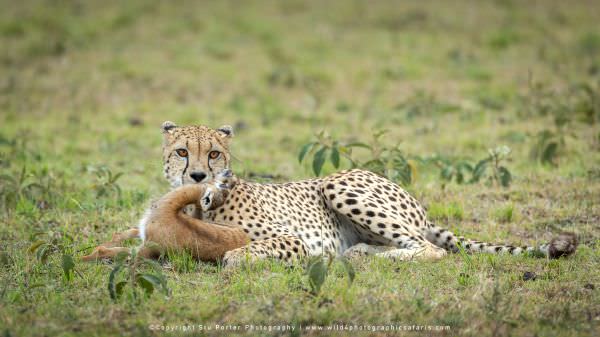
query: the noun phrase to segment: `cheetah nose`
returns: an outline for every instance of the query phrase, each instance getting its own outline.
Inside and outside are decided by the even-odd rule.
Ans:
[[[206,173],[202,172],[198,172],[196,171],[190,173],[190,177],[196,182],[198,182],[198,183],[202,181],[207,177]]]

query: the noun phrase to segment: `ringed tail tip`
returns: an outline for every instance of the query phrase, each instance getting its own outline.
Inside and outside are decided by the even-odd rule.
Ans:
[[[572,255],[576,251],[578,244],[578,239],[574,233],[565,232],[560,234],[552,239],[549,243],[548,252],[548,257],[552,259],[556,259],[562,257],[566,257]]]

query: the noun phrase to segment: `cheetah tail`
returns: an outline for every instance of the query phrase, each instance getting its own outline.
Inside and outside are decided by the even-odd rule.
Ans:
[[[548,243],[543,244],[536,247],[532,246],[520,246],[506,245],[487,243],[455,236],[452,232],[431,224],[425,238],[437,246],[445,249],[450,252],[459,253],[459,245],[464,248],[467,253],[481,253],[504,254],[508,253],[512,255],[529,254],[536,257],[546,257],[552,259],[570,255],[574,253],[577,247],[578,243],[577,237],[572,233],[562,233],[555,237]]]

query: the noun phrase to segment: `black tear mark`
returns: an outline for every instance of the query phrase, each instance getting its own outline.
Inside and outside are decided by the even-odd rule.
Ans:
[[[181,181],[181,185],[184,185],[184,178],[189,165],[189,161],[188,157],[184,157],[185,159],[185,167],[182,174]],[[189,149],[189,146],[187,140],[186,143],[186,148]]]

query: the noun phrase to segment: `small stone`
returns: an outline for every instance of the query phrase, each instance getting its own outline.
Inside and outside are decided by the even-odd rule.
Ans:
[[[328,298],[324,298],[319,302],[318,306],[319,308],[330,305],[334,302],[330,299]]]
[[[526,271],[523,275],[523,281],[532,281],[536,280],[537,276],[536,274],[532,272]]]
[[[140,126],[144,124],[143,120],[141,118],[135,117],[133,117],[129,119],[129,125],[132,126]]]
[[[8,266],[11,262],[11,258],[9,254],[5,252],[0,251],[0,266]]]
[[[36,207],[41,210],[45,210],[49,208],[49,204],[45,200],[41,200],[37,202]]]
[[[236,121],[234,125],[234,130],[237,132],[242,131],[248,128],[248,123],[242,120],[238,121]]]

